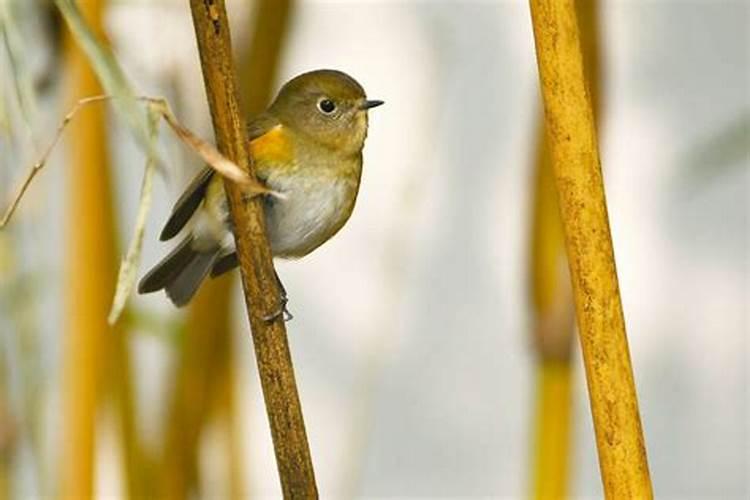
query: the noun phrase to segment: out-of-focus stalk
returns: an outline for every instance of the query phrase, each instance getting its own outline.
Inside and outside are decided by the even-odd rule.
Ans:
[[[68,173],[67,192],[68,203],[66,232],[67,248],[65,259],[65,332],[62,364],[64,369],[62,390],[63,406],[63,431],[58,434],[61,441],[60,470],[62,474],[60,494],[63,498],[91,498],[93,494],[96,412],[106,350],[104,344],[112,333],[107,324],[107,316],[115,284],[116,256],[110,172],[105,113],[102,107],[91,106],[84,110],[69,126],[67,144]],[[86,57],[71,37],[66,37],[67,86],[70,104],[85,96],[101,94],[102,90]],[[94,30],[102,32],[104,0],[88,0],[80,3],[80,9]]]
[[[235,398],[236,362],[233,351],[232,337],[228,334],[220,347],[217,359],[226,361],[218,366],[220,372],[217,376],[218,380],[218,391],[214,402],[217,412],[216,416],[219,420],[225,434],[224,440],[226,461],[228,469],[228,497],[234,500],[240,500],[247,497],[246,483],[245,479],[249,476],[247,468],[243,465],[241,443],[242,439]]]
[[[123,478],[126,498],[143,498],[149,495],[152,482],[150,460],[146,453],[137,424],[130,351],[127,341],[128,337],[126,329],[115,324],[111,336],[106,339],[108,346],[107,358],[110,362],[107,371],[108,388],[114,405],[116,422],[120,435],[120,442],[122,453]]]
[[[568,498],[570,448],[571,434],[571,380],[572,372],[570,360],[549,360],[540,360],[537,370],[537,391],[535,432],[533,497],[539,500]]]
[[[531,268],[532,302],[535,318],[533,341],[537,357],[537,391],[533,473],[533,499],[559,499],[568,497],[570,446],[571,441],[572,365],[570,357],[573,340],[573,305],[569,274],[565,265],[563,234],[550,156],[542,120],[538,128],[531,242]],[[592,97],[594,113],[598,115],[599,103],[600,74],[597,0],[583,0],[576,2],[585,72]]]
[[[294,0],[257,0],[252,36],[246,49],[240,56],[240,61],[238,65],[238,74],[240,90],[240,99],[244,115],[248,117],[258,113],[264,109],[272,97],[273,86],[276,79],[286,36],[293,13]]]
[[[532,226],[531,265],[532,303],[535,317],[534,322],[533,341],[537,359],[536,377],[537,391],[534,444],[533,481],[533,499],[566,499],[568,488],[571,432],[571,378],[572,366],[570,358],[573,335],[573,305],[568,275],[565,269],[562,230],[549,155],[543,135],[544,128],[539,126],[540,134],[538,145]]]
[[[160,468],[161,486],[161,498],[168,499],[185,498],[195,494],[198,483],[197,460],[200,435],[208,415],[220,377],[221,368],[217,358],[222,354],[221,343],[227,340],[229,329],[229,315],[210,314],[212,310],[228,312],[226,304],[230,301],[229,275],[206,283],[188,313],[188,322],[181,340],[180,357],[176,368],[175,383],[171,393],[171,402],[164,424],[166,438],[163,460]]]
[[[545,109],[546,132],[551,154],[556,187],[559,199],[567,252],[596,437],[604,492],[607,498],[652,498],[652,492],[618,285],[599,157],[597,139],[590,92],[586,83],[578,24],[573,0],[530,0],[538,64]]]

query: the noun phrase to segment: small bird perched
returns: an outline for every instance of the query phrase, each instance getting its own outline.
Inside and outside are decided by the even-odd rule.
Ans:
[[[282,87],[277,97],[267,110],[251,120],[248,125],[248,138],[258,180],[284,197],[264,196],[264,210],[268,238],[273,255],[284,258],[300,258],[310,253],[337,233],[351,215],[359,188],[362,168],[362,151],[368,128],[367,111],[384,103],[377,100],[368,100],[361,85],[345,73],[333,70],[316,70],[295,77]],[[196,177],[177,201],[160,237],[163,242],[176,236],[190,220],[194,221],[188,234],[177,247],[141,279],[137,290],[142,294],[163,290],[177,307],[189,302],[206,276],[216,277],[236,267],[238,262],[230,225],[228,203],[221,178],[211,168],[205,168]],[[282,287],[284,313],[286,295]]]

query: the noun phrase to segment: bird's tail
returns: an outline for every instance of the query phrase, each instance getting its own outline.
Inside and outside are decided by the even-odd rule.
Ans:
[[[174,304],[179,307],[186,305],[197,291],[201,283],[208,274],[220,255],[220,249],[218,245],[214,248],[197,250],[193,246],[194,237],[190,236],[185,239],[171,252],[142,278],[138,286],[138,293],[143,294],[159,291],[163,289]]]

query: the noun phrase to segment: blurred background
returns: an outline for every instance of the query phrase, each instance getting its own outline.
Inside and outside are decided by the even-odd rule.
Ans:
[[[323,498],[528,497],[554,490],[575,498],[602,497],[592,422],[565,281],[555,221],[543,222],[554,193],[543,186],[538,148],[541,107],[529,9],[525,0],[420,1],[227,0],[243,102],[248,113],[262,109],[284,80],[322,66],[346,71],[362,83],[370,97],[387,101],[371,114],[362,187],[352,219],[337,236],[303,261],[277,263],[295,318],[287,326],[319,489]],[[234,276],[210,283],[188,309],[176,310],[163,295],[132,296],[115,328],[106,326],[119,266],[135,228],[146,154],[134,131],[143,104],[95,104],[76,115],[0,237],[0,499],[51,496],[273,498],[281,493],[239,282]],[[592,88],[598,99],[600,145],[618,272],[654,490],[658,498],[748,498],[748,430],[748,198],[750,183],[750,6],[745,0],[603,0],[583,2]],[[39,159],[77,98],[103,93],[89,65],[97,49],[106,74],[109,46],[134,94],[165,97],[182,123],[206,139],[212,134],[187,0],[83,0],[63,18],[52,1],[1,0],[0,5],[0,200],[3,211],[27,169]],[[157,239],[170,207],[201,162],[162,126],[138,277],[170,248]],[[550,459],[564,477],[543,476]],[[562,444],[545,448],[545,428]]]

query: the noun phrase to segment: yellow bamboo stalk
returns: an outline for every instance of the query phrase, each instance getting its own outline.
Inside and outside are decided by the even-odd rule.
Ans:
[[[124,497],[129,498],[144,498],[150,493],[151,477],[151,460],[143,446],[141,436],[138,431],[130,352],[127,341],[128,333],[125,328],[119,325],[126,322],[121,321],[113,327],[111,334],[104,342],[107,342],[109,366],[106,374],[109,382],[108,387],[114,405],[116,422],[118,429],[122,454],[122,465],[124,488]],[[124,314],[132,314],[126,310]]]
[[[240,500],[248,496],[245,479],[248,473],[243,466],[243,461],[240,429],[235,398],[236,364],[231,335],[224,338],[219,350],[217,367],[218,389],[214,403],[217,415],[223,429],[224,435],[225,454],[227,458],[228,476],[228,497],[234,500]]]
[[[281,55],[293,12],[294,0],[257,0],[252,36],[238,66],[241,103],[244,116],[248,117],[261,112],[271,99],[273,87],[281,60]]]
[[[573,308],[569,277],[565,265],[564,241],[550,156],[546,141],[544,126],[539,126],[538,131],[534,189],[533,196],[531,239],[530,244],[531,256],[530,265],[531,303],[535,318],[533,337],[533,345],[539,359],[565,360],[569,359],[573,336]]]
[[[573,306],[568,276],[564,269],[563,236],[549,154],[543,134],[543,127],[539,127],[534,214],[532,224],[532,257],[531,261],[532,303],[535,314],[534,336],[533,340],[537,358],[536,378],[537,392],[534,444],[533,483],[533,498],[540,500],[553,500],[567,498],[568,489],[571,433],[572,373],[571,353],[573,334]]]
[[[226,304],[230,302],[229,275],[218,279],[208,281],[199,295],[195,297],[195,304],[188,310],[188,325],[185,329],[174,379],[175,384],[171,392],[171,401],[164,424],[166,433],[164,455],[160,469],[161,487],[161,499],[180,499],[194,495],[198,482],[197,463],[199,438],[218,385],[215,380],[220,379],[220,343],[227,341],[230,328],[228,314],[214,315],[211,311],[227,311]]]
[[[275,276],[271,254],[266,235],[262,204],[258,198],[246,203],[239,187],[230,181],[225,181],[234,227],[243,285],[260,377],[271,430],[283,494],[287,498],[317,498],[317,490],[284,322],[280,317],[271,322],[263,319],[278,310],[280,303],[280,292]],[[208,100],[219,150],[247,170],[251,178],[255,178],[252,157],[248,154],[244,123],[239,108],[228,21],[223,0],[191,0],[190,3]]]
[[[568,498],[571,430],[571,403],[572,387],[571,380],[572,372],[570,360],[545,360],[540,362],[537,375],[537,385],[535,451],[533,498],[541,500],[552,500]]]
[[[107,324],[107,316],[115,284],[116,252],[113,225],[112,195],[104,109],[93,106],[84,110],[70,125],[68,132],[68,207],[65,302],[65,332],[63,352],[63,430],[60,434],[61,443],[60,470],[62,474],[59,494],[64,498],[92,498],[94,474],[95,422],[105,343],[111,331]],[[85,96],[101,94],[101,89],[85,55],[76,45],[71,36],[66,37],[66,57],[68,73],[68,95],[74,102]],[[104,1],[89,0],[79,4],[82,13],[94,29],[101,32]]]
[[[531,244],[532,257],[531,262],[532,303],[535,315],[534,341],[537,357],[537,391],[532,496],[538,500],[567,498],[570,472],[572,404],[572,376],[573,364],[571,360],[574,309],[570,280],[565,264],[563,233],[549,150],[543,124],[538,128]],[[598,115],[600,80],[600,40],[598,34],[598,0],[578,0],[575,5],[580,28],[584,67],[593,102],[594,114]]]
[[[619,292],[601,172],[591,99],[585,77],[575,7],[572,0],[530,0],[540,78],[545,107],[546,127],[559,199],[576,308],[576,313],[585,365],[604,491],[607,498],[652,498],[652,492]]]

